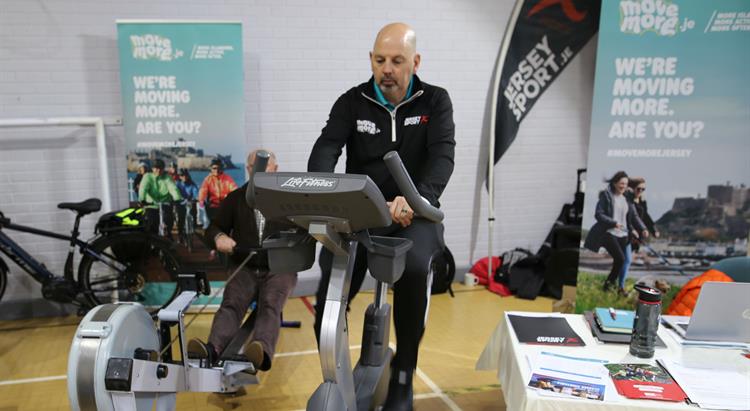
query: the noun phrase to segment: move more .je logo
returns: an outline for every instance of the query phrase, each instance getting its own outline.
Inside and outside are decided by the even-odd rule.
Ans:
[[[180,57],[184,54],[181,50],[173,50],[172,46],[172,42],[169,38],[160,36],[155,34],[147,34],[143,35],[131,35],[130,38],[133,58],[137,60],[148,60],[171,61]]]
[[[620,11],[620,31],[629,34],[642,34],[646,32],[653,32],[657,35],[662,36],[674,36],[679,31],[685,31],[694,27],[695,21],[687,19],[680,25],[679,6],[668,0],[621,0],[619,9]]]

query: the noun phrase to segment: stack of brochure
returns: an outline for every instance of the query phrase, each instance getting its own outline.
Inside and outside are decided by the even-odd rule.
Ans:
[[[549,352],[542,352],[537,355],[527,356],[527,360],[531,367],[531,378],[527,384],[529,388],[536,389],[539,395],[550,396],[557,396],[601,401],[605,401],[605,397],[611,397],[614,391],[606,388],[612,386],[612,382],[607,376],[607,370],[603,366],[608,362],[604,359],[581,357],[577,357]]]

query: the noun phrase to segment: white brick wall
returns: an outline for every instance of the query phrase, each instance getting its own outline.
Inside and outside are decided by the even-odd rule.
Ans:
[[[483,173],[486,149],[480,146],[485,101],[494,63],[512,2],[489,0],[426,0],[366,2],[362,1],[243,0],[139,1],[48,1],[2,0],[0,7],[0,118],[75,116],[120,116],[120,102],[115,19],[149,18],[239,20],[243,23],[247,138],[249,146],[264,146],[277,151],[283,170],[305,170],[309,150],[327,118],[332,103],[344,90],[370,77],[367,55],[377,30],[387,22],[400,20],[412,24],[418,33],[418,47],[423,57],[420,75],[425,81],[443,86],[450,92],[454,105],[457,134],[456,170],[442,200],[446,214],[447,241],[461,267],[487,252],[486,196],[476,176]],[[585,164],[593,74],[594,42],[566,69],[526,119],[516,141],[501,162],[497,172],[495,251],[521,246],[535,249],[542,242],[563,202],[571,201],[575,183],[575,170]],[[72,213],[55,210],[57,202],[100,196],[93,133],[91,128],[0,129],[0,209],[16,221],[60,232],[70,230]],[[125,155],[121,127],[107,127],[115,206],[125,205]],[[67,250],[64,243],[14,234],[15,238],[55,271],[60,271]],[[39,297],[38,287],[15,266],[5,299]],[[95,216],[84,222],[85,235],[90,235]],[[473,220],[482,224],[472,229]]]

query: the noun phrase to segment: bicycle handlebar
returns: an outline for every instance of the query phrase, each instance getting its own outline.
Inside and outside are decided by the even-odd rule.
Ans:
[[[439,209],[433,206],[421,196],[415,186],[397,152],[395,151],[390,151],[383,158],[387,167],[410,206],[412,207],[417,215],[430,221],[438,223],[444,219],[444,213]]]

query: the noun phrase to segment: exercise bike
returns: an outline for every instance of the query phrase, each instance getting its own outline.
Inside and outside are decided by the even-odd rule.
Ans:
[[[387,286],[399,280],[405,266],[405,257],[412,244],[408,239],[370,236],[367,229],[391,225],[391,220],[384,196],[368,176],[326,173],[266,173],[256,172],[246,194],[248,203],[261,211],[267,219],[285,218],[308,232],[282,232],[263,241],[263,248],[268,250],[269,267],[273,271],[303,271],[311,267],[315,258],[315,238],[334,253],[334,260],[321,333],[320,354],[324,380],[307,403],[309,410],[345,409],[350,410],[374,408],[384,400],[392,352],[388,347],[390,324],[390,305],[386,303]],[[155,401],[157,410],[175,409],[177,391],[233,392],[243,385],[258,383],[252,363],[225,360],[214,368],[187,357],[183,319],[185,311],[198,296],[209,292],[206,277],[199,275],[180,275],[178,279],[182,293],[167,307],[158,313],[159,324],[156,328],[144,308],[135,302],[98,306],[84,318],[75,335],[68,362],[68,392],[71,409],[126,410],[152,410]],[[361,357],[353,373],[350,364],[346,309],[356,247],[359,242],[368,248],[368,267],[378,282],[374,303],[367,310]],[[386,163],[409,203],[421,217],[438,222],[442,220],[442,213],[422,200],[396,153],[386,154]],[[171,330],[176,326],[180,357],[176,362],[171,355]],[[227,348],[241,349],[246,338],[241,330]]]
[[[323,381],[308,401],[306,410],[364,410],[375,409],[384,402],[390,373],[390,363],[394,353],[388,346],[389,340],[391,307],[386,301],[387,288],[401,278],[405,267],[407,251],[412,247],[412,240],[399,238],[370,236],[368,229],[389,226],[392,222],[388,207],[382,193],[369,177],[361,175],[322,173],[287,173],[259,174],[254,177],[254,191],[247,191],[247,198],[269,219],[287,219],[302,228],[333,253],[334,257],[320,333],[319,350]],[[366,310],[360,358],[355,368],[351,368],[346,312],[355,256],[358,244],[362,244],[367,250],[368,269],[377,282],[374,301]],[[419,217],[435,222],[443,221],[443,213],[422,199],[396,152],[390,152],[383,158],[400,190]],[[283,264],[269,254],[269,266],[275,271],[274,264]]]

